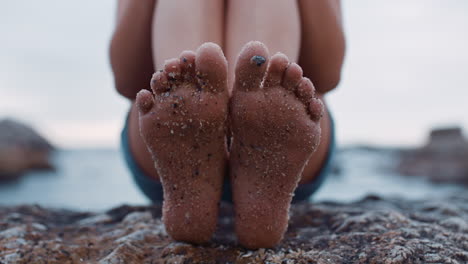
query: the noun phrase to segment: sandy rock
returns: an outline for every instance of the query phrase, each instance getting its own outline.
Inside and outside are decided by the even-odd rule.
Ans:
[[[232,209],[228,204],[222,206],[218,230],[210,244],[198,246],[173,241],[168,237],[161,220],[161,206],[138,207],[122,206],[103,213],[78,212],[47,209],[36,206],[0,207],[0,264],[19,263],[202,263],[386,263],[390,264],[405,263],[468,263],[468,191],[446,198],[437,200],[415,201],[400,199],[387,199],[371,196],[359,201],[346,204],[325,202],[314,204],[301,204],[292,206],[290,226],[283,242],[274,249],[245,250],[237,245],[233,234]]]
[[[8,119],[0,120],[0,180],[9,180],[14,179],[21,175],[24,172],[31,169],[51,169],[53,167],[49,159],[50,154],[53,149],[52,145],[44,138],[31,128],[18,122]]]

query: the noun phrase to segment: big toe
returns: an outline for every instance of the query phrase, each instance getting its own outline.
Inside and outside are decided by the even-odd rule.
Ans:
[[[266,68],[268,64],[269,56],[268,50],[264,44],[257,41],[253,41],[246,44],[241,51],[237,60],[235,68],[235,81],[234,85],[236,89],[248,91],[259,89],[261,83],[265,74]]]
[[[214,92],[222,92],[227,90],[227,61],[221,49],[217,44],[213,43],[205,43],[199,47],[196,53],[195,63],[197,76],[199,85],[204,89]]]

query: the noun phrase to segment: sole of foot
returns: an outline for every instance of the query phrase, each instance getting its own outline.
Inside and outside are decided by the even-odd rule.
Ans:
[[[288,225],[290,204],[305,165],[319,144],[321,131],[319,123],[324,109],[322,102],[315,97],[315,90],[310,80],[302,76],[302,70],[296,63],[290,63],[286,56],[278,53],[270,58],[266,47],[261,42],[249,42],[242,50],[238,58],[235,71],[236,75],[230,106],[230,117],[232,133],[232,142],[230,156],[230,173],[236,217],[235,228],[239,243],[245,247],[253,249],[273,247],[281,241]]]
[[[196,52],[184,51],[179,58],[166,61],[164,69],[154,74],[151,83],[152,93],[147,90],[140,91],[137,96],[136,103],[139,110],[140,133],[152,156],[163,187],[164,194],[163,211],[163,220],[168,233],[175,240],[193,243],[203,243],[209,241],[217,226],[218,210],[226,164],[226,145],[225,138],[228,101],[227,76],[227,62],[220,47],[212,43],[204,43]]]

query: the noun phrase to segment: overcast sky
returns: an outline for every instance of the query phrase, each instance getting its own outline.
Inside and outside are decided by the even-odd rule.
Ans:
[[[423,142],[429,127],[459,124],[468,129],[468,0],[344,0],[344,18],[348,44],[347,56],[341,84],[328,98],[336,120],[339,143],[367,142],[388,145],[413,145]],[[55,143],[63,147],[118,147],[118,138],[129,104],[114,91],[108,59],[108,44],[113,27],[116,0],[86,0],[76,1],[44,0],[40,1],[16,0],[0,2],[0,117],[11,116],[32,124]]]

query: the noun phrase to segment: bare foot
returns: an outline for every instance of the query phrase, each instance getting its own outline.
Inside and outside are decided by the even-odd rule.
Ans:
[[[179,59],[167,60],[164,71],[156,72],[151,83],[154,96],[147,90],[140,91],[137,96],[137,104],[140,114],[140,132],[151,153],[164,190],[163,220],[167,230],[173,239],[186,242],[201,243],[208,241],[217,227],[218,205],[220,199],[226,162],[225,136],[228,98],[227,81],[227,63],[220,47],[212,43],[204,43],[195,53],[186,51],[182,53]]]
[[[233,138],[230,160],[231,179],[236,216],[236,231],[239,242],[247,248],[271,247],[280,242],[287,228],[290,203],[304,167],[319,143],[320,131],[319,121],[323,111],[323,106],[320,100],[315,98],[315,90],[309,79],[303,78],[301,68],[295,63],[290,64],[287,57],[282,54],[275,54],[268,64],[269,56],[266,48],[261,42],[250,42],[242,50],[237,61],[235,83],[230,105],[230,115]]]

